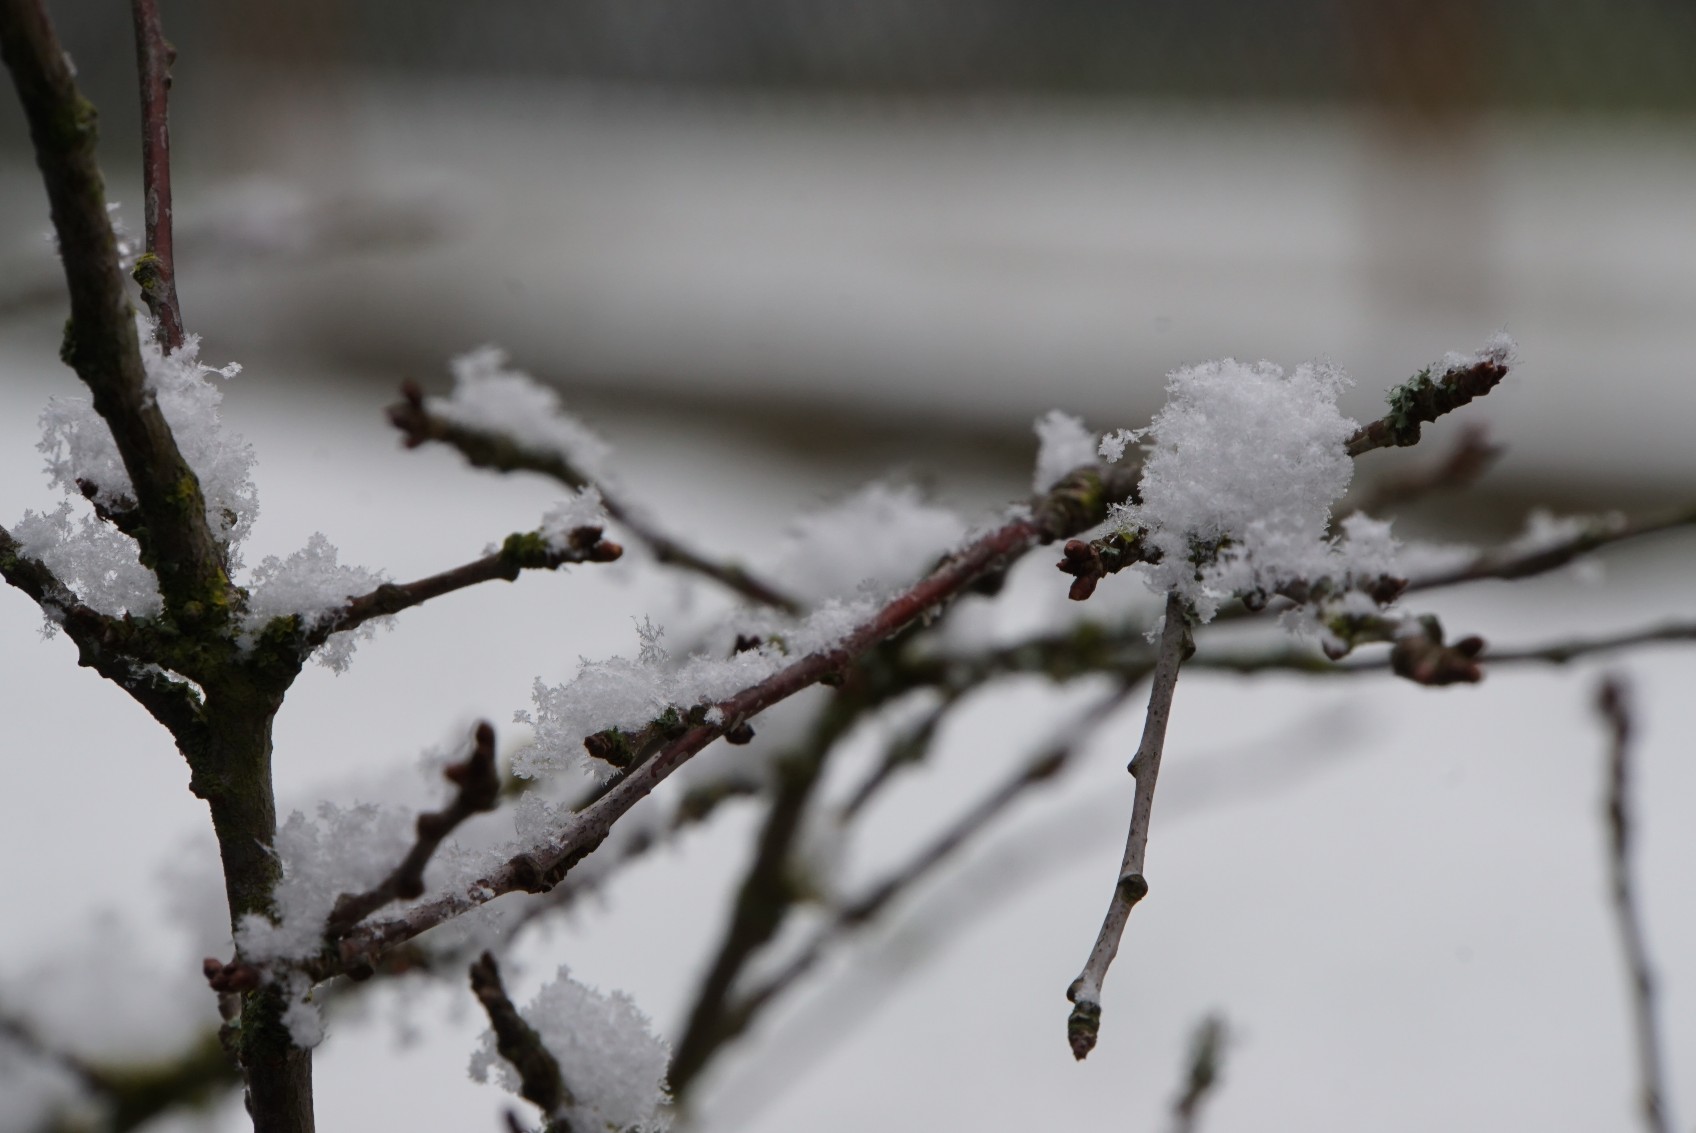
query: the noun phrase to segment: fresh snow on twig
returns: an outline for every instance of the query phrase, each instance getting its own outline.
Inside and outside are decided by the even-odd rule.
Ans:
[[[428,411],[437,417],[474,430],[505,435],[524,448],[557,457],[588,479],[606,481],[609,445],[579,420],[566,412],[557,392],[510,366],[506,351],[489,344],[454,359],[450,364],[456,383],[449,398],[429,398]]]
[[[659,1133],[669,1126],[668,1095],[665,1077],[671,1054],[666,1043],[652,1033],[650,1021],[624,992],[603,993],[574,980],[564,965],[520,1014],[539,1036],[561,1071],[561,1077],[575,1104],[550,1117],[569,1117],[572,1129],[633,1131]],[[494,1033],[486,1030],[470,1061],[469,1071],[474,1081],[487,1082],[492,1074],[501,1086],[518,1095],[521,1081],[512,1066],[498,1052]]]
[[[307,546],[283,559],[269,555],[252,572],[247,616],[243,628],[250,642],[274,618],[298,614],[302,630],[309,632],[340,613],[350,598],[367,593],[386,580],[384,574],[338,563],[338,550],[319,532],[310,537]],[[346,670],[358,640],[372,638],[378,625],[392,627],[392,617],[373,618],[354,630],[333,634],[320,650],[316,660],[339,673]]]
[[[810,604],[863,591],[898,586],[913,582],[964,539],[969,528],[963,519],[950,510],[926,500],[916,487],[875,482],[835,504],[792,521],[772,572],[785,591]]]
[[[1339,582],[1386,573],[1392,566],[1394,545],[1386,525],[1363,517],[1350,518],[1338,539],[1327,535],[1332,506],[1348,488],[1353,469],[1344,444],[1358,426],[1339,412],[1336,398],[1349,379],[1333,367],[1308,364],[1288,374],[1270,362],[1247,364],[1229,359],[1173,371],[1168,380],[1168,402],[1151,424],[1154,442],[1143,468],[1140,503],[1115,508],[1116,520],[1161,554],[1161,562],[1146,568],[1149,584],[1159,592],[1176,592],[1192,603],[1203,620],[1210,619],[1221,601],[1235,593],[1273,590],[1281,584],[1330,578]]]

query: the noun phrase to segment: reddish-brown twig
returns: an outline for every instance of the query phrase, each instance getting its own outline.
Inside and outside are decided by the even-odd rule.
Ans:
[[[174,277],[174,255],[168,99],[175,48],[165,39],[156,0],[132,0],[140,93],[145,209],[146,253],[137,260],[133,274],[156,321],[156,335],[168,352],[181,348],[185,335]]]
[[[447,809],[421,814],[416,823],[416,840],[405,857],[377,887],[361,893],[343,893],[337,900],[326,925],[326,936],[335,940],[370,915],[392,901],[416,898],[424,892],[423,871],[442,841],[458,825],[475,814],[493,810],[498,803],[501,785],[495,762],[495,734],[491,725],[481,721],[474,731],[474,749],[464,761],[447,766],[442,774],[457,786],[457,793]]]

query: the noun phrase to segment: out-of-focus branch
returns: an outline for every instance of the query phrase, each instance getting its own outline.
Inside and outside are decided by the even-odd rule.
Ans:
[[[409,382],[401,388],[403,400],[388,409],[389,420],[404,434],[408,448],[435,441],[457,449],[473,466],[502,472],[531,471],[546,475],[576,490],[590,485],[593,481],[556,452],[540,451],[526,447],[509,437],[465,426],[431,413],[420,388]],[[647,519],[597,483],[607,514],[626,528],[654,554],[657,561],[713,579],[751,601],[791,613],[803,610],[800,602],[736,564],[715,561],[693,551],[653,526]]]
[[[620,545],[603,539],[601,528],[590,526],[571,530],[566,547],[551,546],[538,532],[508,536],[500,550],[456,568],[405,584],[385,583],[369,593],[350,600],[340,616],[315,630],[308,639],[308,645],[319,645],[333,633],[353,629],[376,617],[393,614],[443,595],[487,581],[515,581],[524,569],[554,569],[572,563],[603,563],[615,561],[623,555]]]
[[[1648,644],[1696,641],[1696,622],[1675,622],[1604,636],[1570,639],[1547,644],[1506,648],[1484,647],[1475,660],[1485,668],[1513,664],[1564,664],[1579,658]],[[1256,652],[1212,653],[1202,649],[1189,663],[1190,667],[1244,673],[1271,671],[1292,671],[1316,675],[1355,675],[1386,672],[1394,666],[1389,656],[1333,662],[1314,649],[1291,643]]]
[[[206,1032],[172,1056],[162,1059],[153,1056],[135,1064],[105,1063],[85,1058],[47,1043],[27,1021],[0,1010],[0,1033],[41,1059],[59,1066],[102,1103],[105,1121],[101,1128],[107,1133],[126,1133],[175,1108],[203,1105],[213,1097],[240,1084],[240,1075],[213,1029]]]
[[[157,402],[147,388],[134,321],[107,212],[104,184],[95,156],[96,113],[75,85],[67,55],[51,27],[41,0],[0,0],[0,56],[10,70],[26,115],[37,160],[45,183],[70,297],[71,317],[61,355],[90,389],[94,408],[110,427],[145,522],[146,543],[166,607],[185,628],[219,618],[228,607],[229,582],[222,569],[220,550],[208,526],[199,482],[179,450]]]
[[[1168,597],[1142,740],[1129,768],[1136,781],[1127,844],[1108,912],[1083,970],[1068,988],[1067,997],[1074,1005],[1068,1020],[1068,1037],[1075,1059],[1085,1059],[1096,1042],[1100,1027],[1102,986],[1116,953],[1131,911],[1149,890],[1143,871],[1156,785],[1173,698],[1181,665],[1192,648],[1188,612],[1182,599],[1175,593]]]
[[[1228,1036],[1225,1020],[1217,1015],[1209,1015],[1199,1023],[1191,1039],[1190,1055],[1182,1089],[1173,1104],[1173,1133],[1196,1133],[1201,1106],[1218,1087]]]
[[[133,274],[156,321],[158,339],[169,352],[182,346],[185,334],[174,276],[174,255],[168,99],[175,48],[165,39],[156,0],[132,0],[140,91],[145,209],[146,252],[137,260]]]
[[[1631,855],[1634,833],[1631,805],[1631,745],[1634,727],[1627,690],[1618,676],[1609,676],[1599,687],[1596,706],[1609,732],[1606,805],[1609,890],[1629,977],[1640,1109],[1645,1133],[1671,1133],[1673,1125],[1668,1109],[1652,967],[1631,871]]]
[[[858,657],[962,593],[983,577],[1002,570],[1038,543],[1066,537],[1102,520],[1118,489],[1096,478],[1092,491],[1082,484],[1064,484],[1038,502],[1030,513],[983,534],[948,559],[923,580],[906,590],[830,648],[807,656],[716,705],[723,723],[692,725],[626,776],[600,799],[574,815],[553,838],[513,858],[468,889],[425,902],[390,920],[361,925],[341,941],[337,961],[312,969],[319,979],[369,965],[382,951],[475,908],[506,892],[548,890],[606,838],[610,826],[689,758],[731,728],[810,686],[840,674]]]
[[[492,726],[485,721],[475,727],[473,752],[463,761],[444,768],[444,777],[458,786],[456,794],[447,809],[421,814],[416,822],[416,841],[400,864],[376,887],[360,894],[344,893],[337,900],[326,925],[326,936],[335,939],[393,900],[418,898],[424,891],[423,871],[434,852],[453,829],[472,815],[493,810],[498,804],[501,785],[495,762],[495,735]]]
[[[778,971],[734,1003],[728,1015],[738,1034],[746,1028],[756,1015],[808,973],[834,943],[872,923],[892,902],[911,890],[956,856],[960,849],[987,830],[1025,793],[1062,775],[1085,742],[1127,700],[1135,685],[1122,684],[1079,717],[1057,743],[1023,766],[962,815],[906,863],[855,900],[842,904],[829,924],[822,929]]]
[[[1385,416],[1360,428],[1346,443],[1349,456],[1358,456],[1378,448],[1411,446],[1419,441],[1422,426],[1489,393],[1508,374],[1508,359],[1505,352],[1492,351],[1470,364],[1434,377],[1429,369],[1390,392],[1389,399],[1391,410]]]
[[[505,992],[495,958],[485,951],[469,970],[471,988],[488,1015],[499,1053],[518,1071],[521,1084],[520,1095],[543,1110],[549,1133],[570,1133],[569,1126],[556,1115],[575,1104],[573,1096],[565,1084],[557,1061],[534,1029],[522,1017]]]
[[[1629,520],[1609,517],[1601,518],[1567,538],[1528,546],[1513,542],[1481,553],[1470,561],[1448,569],[1415,576],[1409,580],[1407,591],[1427,590],[1487,579],[1514,580],[1555,570],[1591,552],[1622,541],[1696,525],[1696,507],[1688,507],[1666,515],[1644,520]]]
[[[1498,460],[1505,450],[1490,440],[1488,428],[1478,423],[1468,423],[1462,429],[1448,453],[1436,461],[1381,480],[1337,508],[1339,515],[1359,510],[1375,514],[1435,494],[1463,489],[1474,483]]]

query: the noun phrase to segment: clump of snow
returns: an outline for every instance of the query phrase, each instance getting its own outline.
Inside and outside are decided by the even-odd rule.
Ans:
[[[606,995],[571,978],[567,967],[561,967],[554,979],[542,987],[533,1001],[520,1012],[556,1060],[563,1082],[576,1104],[550,1116],[568,1119],[574,1129],[656,1132],[669,1127],[668,1090],[664,1079],[671,1054],[666,1043],[652,1033],[650,1022],[629,996],[619,991]],[[487,1083],[492,1071],[499,1084],[515,1094],[520,1090],[520,1078],[512,1066],[499,1055],[494,1034],[486,1031],[470,1062],[469,1072],[474,1080]]]
[[[41,561],[89,607],[108,616],[152,617],[163,607],[154,572],[140,562],[136,541],[88,513],[74,520],[69,500],[50,513],[28,512],[11,530],[24,555]]]
[[[539,531],[548,546],[556,551],[564,551],[570,547],[570,536],[573,531],[586,527],[604,528],[609,521],[600,491],[593,485],[587,485],[545,512]]]
[[[635,732],[673,707],[683,711],[719,702],[769,677],[800,657],[832,648],[876,609],[876,601],[868,594],[851,601],[831,600],[799,621],[769,613],[743,624],[763,638],[759,646],[725,655],[696,654],[677,661],[660,643],[664,632],[647,621],[637,627],[641,642],[637,658],[581,659],[578,674],[570,681],[551,686],[538,679],[531,690],[535,712],[517,712],[514,719],[534,728],[535,743],[513,756],[513,771],[523,777],[540,777],[565,768],[581,768],[603,778],[611,773],[611,767],[589,759],[581,743],[587,736],[611,728]]]
[[[1079,418],[1055,409],[1035,421],[1034,428],[1039,442],[1038,453],[1032,481],[1033,493],[1044,493],[1075,468],[1096,463],[1098,441]]]
[[[183,456],[196,473],[205,501],[207,523],[216,537],[228,544],[231,568],[240,566],[239,546],[250,531],[258,508],[251,472],[255,457],[249,444],[225,428],[220,415],[222,392],[211,377],[232,378],[240,367],[213,368],[199,361],[199,339],[191,335],[177,351],[167,354],[154,339],[152,323],[146,316],[137,316],[146,383],[171,428]],[[43,562],[90,607],[107,615],[148,617],[158,613],[161,605],[155,574],[141,563],[134,539],[90,515],[74,523],[69,501],[48,514],[28,512],[13,531],[26,554]],[[95,503],[115,510],[133,506],[133,487],[109,428],[86,397],[52,398],[41,416],[43,437],[37,448],[44,454],[50,482],[74,501],[82,501],[86,484]]]
[[[1141,503],[1116,507],[1116,520],[1161,554],[1161,562],[1145,569],[1152,588],[1183,595],[1206,621],[1230,594],[1271,590],[1293,581],[1329,578],[1338,584],[1387,572],[1394,550],[1387,526],[1359,517],[1346,522],[1338,539],[1327,536],[1332,505],[1345,493],[1354,470],[1344,445],[1357,426],[1337,410],[1337,397],[1349,379],[1331,367],[1307,364],[1288,374],[1270,362],[1248,364],[1228,359],[1173,371],[1168,380],[1168,402],[1152,422],[1154,445],[1145,462],[1141,482]]]
[[[154,338],[152,322],[145,316],[138,316],[138,334],[147,384],[172,431],[181,452],[199,480],[206,507],[206,519],[215,536],[235,547],[245,539],[257,513],[257,501],[251,473],[255,458],[250,445],[224,427],[220,412],[222,393],[211,377],[232,378],[241,370],[237,364],[215,369],[200,362],[198,336],[188,336],[180,349],[167,354]],[[110,431],[87,398],[53,398],[42,415],[43,439],[37,447],[45,454],[50,481],[74,499],[83,495],[77,481],[94,485],[96,502],[109,507],[133,502],[133,488]]]
[[[489,344],[452,360],[455,385],[450,398],[429,398],[428,409],[432,414],[471,429],[508,436],[523,448],[558,457],[588,479],[605,481],[610,446],[581,422],[565,411],[557,392],[510,366],[506,352]]]
[[[362,892],[378,885],[401,860],[412,843],[415,813],[409,809],[363,804],[345,807],[327,802],[319,804],[316,821],[296,810],[278,829],[273,848],[284,872],[274,895],[278,921],[251,914],[243,919],[235,939],[242,957],[257,963],[298,960],[315,955],[322,946],[325,922],[342,892]]]
[[[866,589],[906,584],[922,574],[966,536],[967,524],[954,512],[925,500],[915,487],[872,483],[832,506],[794,520],[772,574],[786,592],[809,604]]]
[[[270,555],[253,570],[249,584],[249,600],[243,630],[250,641],[271,619],[298,614],[306,632],[336,616],[351,598],[370,592],[387,579],[383,574],[339,563],[337,550],[322,533],[314,533],[306,547],[283,559]],[[371,638],[379,624],[392,626],[392,618],[374,618],[354,630],[333,634],[318,653],[318,660],[338,673],[346,670],[358,640]]]

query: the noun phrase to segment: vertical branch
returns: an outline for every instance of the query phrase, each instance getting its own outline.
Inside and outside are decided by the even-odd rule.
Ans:
[[[1189,1062],[1181,1092],[1173,1102],[1173,1133],[1196,1133],[1201,1106],[1219,1085],[1228,1033],[1224,1019],[1216,1014],[1210,1014],[1199,1023],[1192,1038]]]
[[[1102,985],[1114,959],[1131,910],[1149,890],[1143,872],[1154,795],[1178,672],[1192,647],[1186,603],[1175,592],[1168,597],[1143,734],[1137,753],[1128,767],[1136,782],[1127,844],[1108,912],[1083,970],[1068,988],[1067,997],[1074,1005],[1068,1021],[1068,1036],[1075,1058],[1082,1061],[1094,1047],[1100,1027]]]
[[[173,223],[168,114],[168,94],[171,83],[170,68],[175,59],[175,49],[164,37],[157,0],[131,0],[135,30],[142,127],[146,252],[137,262],[133,274],[156,321],[158,338],[167,351],[176,351],[183,343],[184,331],[174,277]]]
[[[1632,1010],[1639,1078],[1639,1102],[1644,1128],[1650,1133],[1671,1133],[1672,1123],[1668,1115],[1651,964],[1630,870],[1630,856],[1633,833],[1630,805],[1630,751],[1633,723],[1625,685],[1612,675],[1601,684],[1596,703],[1610,734],[1605,812],[1608,830],[1608,864],[1610,893],[1630,979]]]

